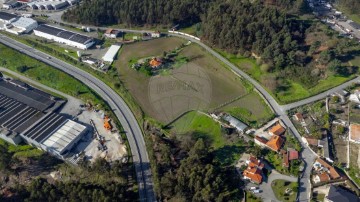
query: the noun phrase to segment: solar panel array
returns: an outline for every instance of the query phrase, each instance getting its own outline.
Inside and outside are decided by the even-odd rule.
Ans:
[[[40,143],[46,139],[50,134],[67,120],[65,117],[54,113],[50,113],[47,117],[43,119],[39,122],[36,125],[36,126],[25,132],[24,136],[36,141],[36,142]]]
[[[26,88],[24,88],[22,84],[20,88],[18,83],[19,82],[14,82],[12,81],[8,82],[1,79],[0,80],[0,92],[4,95],[15,100],[20,101],[24,104],[34,108],[40,111],[43,111],[54,105],[55,101],[51,99],[50,95],[39,90],[31,88],[32,87]]]
[[[29,127],[45,115],[40,111],[17,101],[2,94],[0,94],[0,126],[4,128],[6,128],[11,131],[14,131],[18,133],[22,133],[23,132]]]
[[[10,20],[14,18],[18,18],[17,17],[16,15],[4,12],[0,12],[0,19],[2,20],[6,20],[6,21]]]
[[[68,40],[79,43],[84,44],[90,43],[93,39],[87,36],[79,34],[69,31],[64,30],[54,27],[46,25],[42,24],[44,25],[40,25],[34,30],[41,32],[55,36]]]

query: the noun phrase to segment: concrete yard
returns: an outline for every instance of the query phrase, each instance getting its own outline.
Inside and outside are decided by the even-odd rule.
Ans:
[[[111,132],[106,130],[103,125],[102,112],[98,112],[83,110],[78,117],[78,121],[91,127],[90,120],[93,120],[97,130],[101,136],[105,137],[105,145],[108,149],[104,151],[99,150],[98,147],[100,143],[95,137],[95,133],[96,132],[92,131],[86,135],[78,145],[76,149],[79,154],[83,150],[88,161],[93,162],[99,157],[104,158],[109,161],[122,160],[122,158],[126,156],[127,153],[125,144],[122,143],[118,132]]]

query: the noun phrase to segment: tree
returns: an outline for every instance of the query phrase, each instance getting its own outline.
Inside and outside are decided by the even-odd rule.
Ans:
[[[337,73],[339,69],[341,66],[341,61],[337,59],[335,59],[331,61],[328,66],[329,70],[334,73]]]

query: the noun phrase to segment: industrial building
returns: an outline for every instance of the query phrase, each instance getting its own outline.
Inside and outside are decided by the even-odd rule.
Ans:
[[[34,31],[35,35],[41,37],[60,43],[61,43],[80,49],[85,50],[89,48],[95,44],[95,43],[94,39],[87,36],[76,33],[59,28],[44,24],[43,25],[39,25]]]
[[[122,46],[116,45],[112,45],[103,57],[103,59],[102,57],[103,61],[111,63],[115,60],[114,59],[116,56],[118,52],[121,47]]]
[[[0,137],[8,142],[16,145],[24,141],[29,144],[33,145],[58,157],[64,160],[64,157],[82,137],[87,131],[86,127],[69,119],[62,115],[57,114],[55,111],[61,107],[63,102],[46,93],[32,87],[22,82],[14,80],[5,80],[0,78]]]
[[[25,33],[29,33],[30,32],[38,26],[38,22],[30,18],[20,17],[10,23],[5,25],[5,31],[18,35]]]
[[[17,16],[17,15],[12,14],[4,12],[0,12],[0,22],[3,24],[7,24],[12,22],[16,20]]]
[[[25,33],[29,33],[30,32],[38,26],[38,22],[30,18],[20,17],[16,15],[4,12],[0,12],[0,30],[4,30],[11,33],[18,35]]]

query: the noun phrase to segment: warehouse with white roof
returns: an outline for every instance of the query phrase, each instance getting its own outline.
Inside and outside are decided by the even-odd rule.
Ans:
[[[122,46],[116,45],[112,45],[103,57],[103,59],[102,57],[103,61],[111,63],[113,62],[117,54],[121,47]]]
[[[75,122],[71,120],[68,120],[62,124],[60,127],[52,132],[48,137],[43,140],[42,144],[42,148],[56,155],[61,156],[71,149],[82,137],[86,132],[87,130],[85,126]]]
[[[44,25],[39,25],[34,31],[35,35],[41,37],[60,43],[61,43],[77,48],[84,50],[88,49],[89,48],[95,44],[95,43],[94,39],[84,35],[69,31],[49,25],[43,24]]]
[[[30,32],[38,26],[38,22],[30,18],[20,17],[18,18],[12,22],[4,26],[6,31],[17,35]]]

